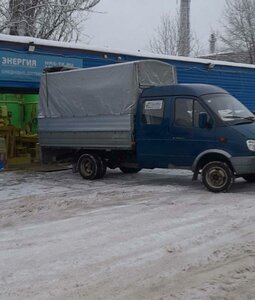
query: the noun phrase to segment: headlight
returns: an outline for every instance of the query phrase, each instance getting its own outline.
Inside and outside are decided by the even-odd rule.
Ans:
[[[255,140],[248,140],[246,141],[248,149],[251,151],[255,152]]]

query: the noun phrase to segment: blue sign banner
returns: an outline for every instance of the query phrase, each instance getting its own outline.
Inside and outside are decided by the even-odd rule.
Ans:
[[[37,54],[30,53],[26,54],[17,52],[4,51],[0,51],[0,58],[1,56],[0,65],[0,81],[12,81],[39,82],[43,69],[47,67],[60,66],[79,68],[83,67],[83,59],[66,57],[49,55]]]

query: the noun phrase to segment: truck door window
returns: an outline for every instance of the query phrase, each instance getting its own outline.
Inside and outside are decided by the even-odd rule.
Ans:
[[[179,98],[175,100],[175,123],[177,126],[184,127],[192,127],[193,125],[192,115],[193,113],[193,101],[194,100],[190,99]]]
[[[202,112],[206,112],[206,111],[201,105],[198,101],[192,99],[178,98],[175,101],[175,122],[176,126],[185,127],[199,127],[199,113]]]
[[[145,101],[143,107],[143,123],[147,124],[148,125],[158,125],[162,123],[164,115],[164,101],[162,100],[147,100],[149,101]]]

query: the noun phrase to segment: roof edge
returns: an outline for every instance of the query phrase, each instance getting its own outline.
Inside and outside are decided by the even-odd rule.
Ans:
[[[113,54],[133,56],[138,57],[142,59],[144,58],[148,59],[154,59],[178,61],[194,63],[199,63],[207,65],[211,64],[216,65],[234,67],[246,68],[255,69],[255,65],[250,64],[238,63],[214,60],[210,59],[196,58],[178,56],[164,55],[156,54],[149,52],[138,52],[119,49],[112,49],[105,47],[100,47],[92,46],[94,47],[89,46],[84,43],[74,43],[62,42],[50,40],[46,40],[37,38],[21,36],[13,36],[4,34],[0,34],[0,42],[9,42],[27,44],[32,42],[36,45],[46,46],[51,47],[57,47],[67,49],[83,50],[84,51],[99,52]]]

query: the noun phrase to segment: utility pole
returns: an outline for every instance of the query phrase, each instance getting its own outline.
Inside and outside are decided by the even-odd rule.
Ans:
[[[179,46],[178,55],[183,56],[189,56],[190,52],[190,8],[191,0],[181,0],[180,9],[180,15],[179,34]]]

